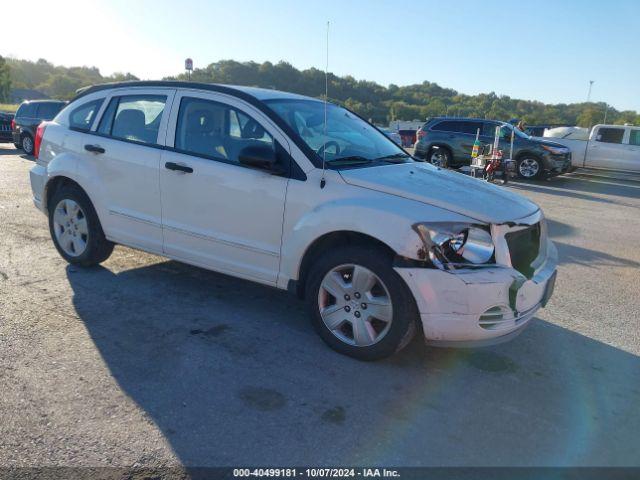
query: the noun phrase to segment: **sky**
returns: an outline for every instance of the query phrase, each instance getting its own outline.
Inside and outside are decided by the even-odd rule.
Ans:
[[[324,69],[326,50],[326,22],[330,21],[329,44],[329,70],[334,73],[387,84],[406,85],[428,81],[469,94],[494,92],[500,95],[549,103],[570,103],[586,101],[590,80],[594,80],[591,100],[606,102],[619,110],[640,110],[640,0],[591,1],[587,0],[528,1],[344,0],[305,1],[283,0],[200,0],[102,0],[30,0],[29,33],[21,21],[3,22],[2,37],[13,41],[0,43],[0,55],[35,60],[42,58],[66,66],[85,65],[98,67],[103,75],[128,71],[143,79],[156,79],[183,71],[185,58],[191,57],[197,69],[219,60],[288,62],[300,69],[312,67]]]

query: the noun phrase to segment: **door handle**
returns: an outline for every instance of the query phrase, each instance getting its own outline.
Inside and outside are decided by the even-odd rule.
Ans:
[[[105,153],[105,149],[97,145],[96,145],[86,144],[88,145],[84,145],[84,149],[90,152],[95,153],[101,154]]]
[[[193,173],[193,168],[183,165],[172,162],[166,162],[165,164],[165,168],[170,170],[183,172],[184,173]]]

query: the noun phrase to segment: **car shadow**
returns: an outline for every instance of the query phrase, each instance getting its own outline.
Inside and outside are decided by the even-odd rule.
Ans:
[[[554,239],[554,243],[558,250],[558,255],[560,264],[577,264],[596,269],[602,267],[633,267],[637,268],[640,267],[640,262],[624,258],[618,257],[602,252],[573,245]]]
[[[549,235],[555,242],[557,238],[565,238],[575,236],[579,233],[579,229],[578,229],[573,226],[566,223],[555,220],[546,217],[546,221],[548,228]]]
[[[23,151],[14,148],[12,144],[9,148],[0,148],[0,155],[18,155]]]
[[[509,186],[517,190],[524,190],[556,196],[572,198],[610,204],[624,205],[638,208],[638,204],[628,203],[620,199],[640,199],[640,182],[613,179],[609,181],[605,181],[577,176],[560,176],[542,182],[526,181],[519,180],[510,182]]]
[[[309,324],[303,303],[285,292],[174,262],[162,262],[115,273],[104,267],[89,269],[67,268],[67,277],[74,292],[73,304],[110,373],[121,388],[160,429],[181,462],[186,466],[277,465],[577,465],[638,465],[637,437],[640,425],[640,357],[539,319],[511,343],[478,350],[427,349],[419,337],[393,358],[373,363],[360,362],[337,354],[324,345]]]

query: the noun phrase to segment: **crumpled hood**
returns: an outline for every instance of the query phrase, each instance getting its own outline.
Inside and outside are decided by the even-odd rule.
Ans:
[[[547,140],[543,140],[538,138],[536,138],[537,143],[547,146],[557,148],[567,148],[566,145],[565,145],[555,142]]]
[[[438,207],[470,217],[484,223],[505,223],[528,216],[539,210],[538,206],[523,196],[513,192],[507,188],[498,186],[455,172],[439,169],[427,163],[411,163],[345,170],[339,172],[347,184],[366,188],[417,201]]]

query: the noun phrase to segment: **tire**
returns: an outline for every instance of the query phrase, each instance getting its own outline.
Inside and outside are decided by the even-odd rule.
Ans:
[[[543,174],[543,166],[542,161],[538,158],[534,156],[525,155],[518,160],[517,166],[518,176],[523,179],[529,179],[527,180],[537,179],[541,178]]]
[[[34,150],[34,144],[33,140],[31,136],[26,134],[22,137],[21,142],[21,147],[25,154],[30,155],[32,155]]]
[[[452,156],[449,150],[443,147],[437,148],[432,148],[428,153],[426,160],[430,163],[436,166],[443,168],[448,168],[451,164]]]
[[[49,203],[49,227],[51,236],[55,246],[59,253],[68,263],[85,267],[94,266],[106,260],[112,253],[114,244],[106,239],[99,220],[91,201],[83,190],[75,185],[64,186],[54,193]]]
[[[314,327],[322,339],[337,352],[361,360],[370,361],[385,358],[399,351],[408,344],[416,332],[419,315],[413,296],[402,279],[392,268],[392,260],[385,250],[373,246],[360,245],[340,247],[329,251],[320,256],[309,272],[305,289],[306,300]],[[356,281],[370,280],[363,289],[353,284],[354,273],[357,267]],[[380,318],[372,316],[375,311]],[[324,318],[321,310],[326,311]]]

